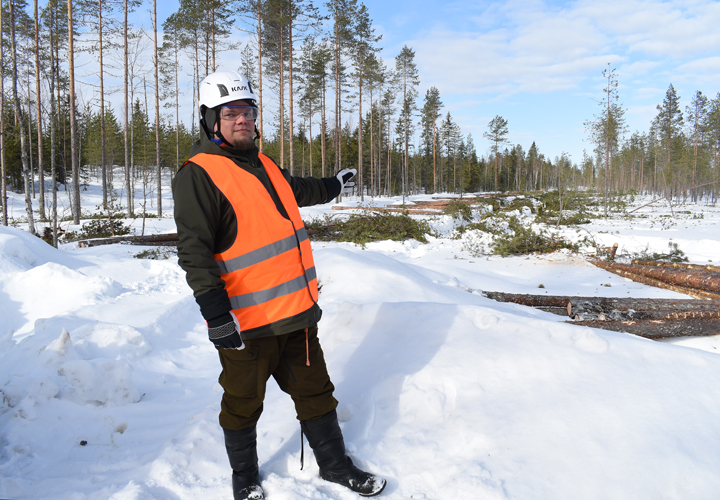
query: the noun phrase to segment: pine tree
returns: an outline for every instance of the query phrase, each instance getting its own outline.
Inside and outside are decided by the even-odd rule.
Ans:
[[[607,217],[612,171],[613,157],[617,152],[622,134],[625,128],[624,121],[624,110],[619,103],[618,81],[615,69],[609,65],[602,73],[605,83],[603,90],[603,99],[597,102],[603,110],[594,119],[585,122],[586,129],[589,133],[591,141],[595,144],[595,151],[599,158],[604,156],[604,201],[605,217]]]
[[[403,126],[404,159],[402,180],[403,202],[405,195],[408,191],[409,157],[409,137],[411,133],[412,121],[412,115],[415,110],[415,100],[417,97],[417,92],[416,88],[419,84],[419,75],[415,61],[415,52],[405,44],[400,53],[395,59],[395,65],[397,84],[402,93],[402,99],[401,118]]]
[[[433,192],[437,192],[437,120],[441,117],[440,110],[443,105],[440,96],[439,90],[434,86],[427,90],[423,107],[421,114],[421,123],[422,131],[421,136],[426,157],[432,154],[433,184]]]
[[[354,39],[351,48],[351,54],[355,68],[353,76],[358,89],[358,184],[360,191],[361,201],[364,200],[363,142],[362,132],[363,128],[362,113],[363,84],[367,79],[368,67],[377,62],[373,56],[380,49],[374,45],[380,40],[382,36],[375,36],[370,17],[366,6],[362,3],[357,12],[353,34]]]
[[[658,113],[655,119],[662,146],[664,147],[664,159],[665,163],[664,168],[666,175],[670,177],[669,187],[677,187],[679,172],[678,173],[682,144],[682,132],[683,118],[679,103],[680,99],[671,83],[662,104],[657,106]]]
[[[326,4],[332,23],[332,30],[330,34],[330,41],[333,58],[332,62],[335,86],[335,124],[334,129],[335,165],[334,172],[339,171],[342,167],[342,126],[343,96],[347,78],[346,69],[346,59],[353,40],[353,32],[357,9],[357,0],[328,0]]]
[[[697,201],[697,191],[694,187],[697,183],[696,175],[697,171],[699,150],[701,152],[703,144],[704,134],[707,127],[708,111],[708,99],[701,91],[697,91],[693,97],[690,105],[686,107],[687,121],[692,131],[693,157],[693,162],[691,184],[693,187],[693,201]]]
[[[495,157],[494,186],[493,190],[497,192],[498,186],[498,174],[500,154],[499,148],[501,143],[502,144],[507,142],[506,137],[508,133],[508,121],[498,114],[488,123],[488,131],[483,133],[483,137],[489,140],[493,143],[492,150]]]

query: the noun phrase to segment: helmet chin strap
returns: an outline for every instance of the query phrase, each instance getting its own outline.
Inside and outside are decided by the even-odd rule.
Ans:
[[[214,134],[217,138],[211,136],[210,139],[211,141],[220,146],[224,144],[230,145],[231,143],[226,140],[222,134],[220,130],[220,118],[219,113],[215,113],[215,121],[214,128],[215,130]]]

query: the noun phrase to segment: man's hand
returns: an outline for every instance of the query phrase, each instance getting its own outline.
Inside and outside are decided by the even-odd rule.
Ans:
[[[341,186],[341,190],[350,179],[356,175],[357,171],[356,169],[344,169],[339,171],[336,177],[340,182]]]
[[[236,349],[241,351],[245,346],[239,334],[239,330],[233,318],[229,313],[208,323],[208,330],[209,338],[217,347],[225,349]],[[228,320],[223,323],[222,320]],[[219,326],[215,324],[220,323]]]

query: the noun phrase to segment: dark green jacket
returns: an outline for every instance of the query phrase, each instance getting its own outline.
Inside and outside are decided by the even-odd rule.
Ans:
[[[188,161],[174,177],[172,184],[175,208],[174,213],[179,239],[178,250],[179,264],[186,272],[187,281],[206,321],[210,324],[228,316],[232,308],[214,256],[228,249],[234,243],[234,237],[243,238],[243,228],[238,228],[234,210],[227,199],[214,184],[203,168]],[[246,152],[229,147],[221,147],[207,139],[203,133],[203,138],[195,143],[191,151],[191,157],[199,153],[215,154],[232,159],[236,165],[255,176],[269,192],[283,218],[288,217],[258,157],[258,149],[254,147]],[[286,169],[280,170],[290,185],[299,207],[325,203],[340,194],[340,182],[335,178],[319,179],[311,177],[304,178],[292,177]],[[321,316],[321,309],[316,303],[311,309],[299,315],[268,326],[242,332],[243,338],[255,338],[288,333],[316,325]]]

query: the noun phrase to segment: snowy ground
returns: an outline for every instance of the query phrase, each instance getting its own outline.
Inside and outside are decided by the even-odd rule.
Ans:
[[[581,256],[559,253],[546,256],[517,257],[473,256],[463,249],[463,240],[438,237],[427,242],[378,242],[363,249],[347,243],[314,243],[324,313],[319,333],[340,403],[339,411],[349,453],[362,466],[389,479],[382,499],[599,499],[716,499],[720,490],[720,339],[716,337],[664,342],[560,323],[564,318],[525,307],[494,302],[481,296],[479,290],[533,293],[630,297],[683,297],[679,294],[634,283],[587,264]],[[221,366],[177,260],[136,259],[134,255],[148,248],[118,245],[81,249],[69,243],[56,250],[17,227],[0,229],[0,499],[96,499],[132,500],[231,499],[229,469],[217,420],[221,392],[216,380]],[[641,218],[596,221],[583,227],[604,244],[619,243],[622,251],[666,251],[671,240],[696,264],[720,260],[720,208],[701,205],[675,208],[675,218],[660,204],[640,210]],[[354,499],[357,495],[319,479],[311,459],[299,470],[300,434],[290,399],[271,383],[258,431],[262,483],[268,499]],[[164,202],[168,217],[148,220],[146,232],[174,232],[171,198]],[[89,211],[99,204],[98,188],[91,184],[82,201]],[[328,205],[302,210],[307,218],[331,212]],[[11,196],[14,218],[23,215],[22,196]],[[432,222],[440,233],[449,231],[451,220],[440,218]],[[378,205],[398,200],[375,200]]]

